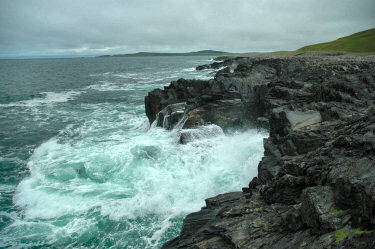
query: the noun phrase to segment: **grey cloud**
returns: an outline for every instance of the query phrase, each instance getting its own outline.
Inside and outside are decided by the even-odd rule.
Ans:
[[[204,49],[213,49],[237,52],[258,51],[291,50],[312,43],[327,41],[362,30],[375,27],[375,1],[371,0],[240,0],[229,1],[219,0],[139,0],[135,1],[105,0],[0,0],[0,56],[64,54],[84,54],[123,53],[141,51],[188,51]]]

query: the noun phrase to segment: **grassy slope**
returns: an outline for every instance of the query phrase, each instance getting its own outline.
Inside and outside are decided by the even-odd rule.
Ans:
[[[359,53],[366,52],[375,52],[375,29],[371,29],[364,31],[360,32],[329,42],[317,44],[303,47],[295,51],[298,52],[317,51],[330,51],[351,52],[355,52]]]

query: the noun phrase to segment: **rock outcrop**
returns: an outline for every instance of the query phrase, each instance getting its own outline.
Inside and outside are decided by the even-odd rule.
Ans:
[[[264,156],[258,167],[258,175],[240,192],[228,193],[207,199],[206,204],[199,212],[189,214],[185,219],[180,236],[166,243],[163,248],[375,248],[375,143],[375,56],[366,57],[341,55],[300,54],[296,56],[277,58],[268,57],[232,58],[221,63],[227,67],[219,71],[213,79],[208,81],[182,80],[174,82],[163,90],[153,90],[146,98],[146,112],[150,122],[156,120],[159,112],[164,113],[159,125],[171,128],[178,124],[187,128],[213,123],[225,129],[235,126],[252,125],[269,128],[270,136],[264,142]]]

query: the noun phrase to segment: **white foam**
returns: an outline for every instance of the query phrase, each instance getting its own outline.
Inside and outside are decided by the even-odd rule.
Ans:
[[[66,92],[59,92],[61,93],[53,92],[41,92],[42,97],[35,98],[33,99],[20,101],[16,102],[12,102],[8,104],[0,104],[1,107],[33,107],[43,105],[47,105],[51,104],[67,102],[74,99],[82,93],[83,92],[77,91],[68,91]]]
[[[173,225],[170,221],[173,216],[168,216],[164,218],[163,218],[161,222],[158,225],[157,223],[157,227],[154,229],[155,231],[151,238],[147,238],[147,237],[144,238],[148,245],[153,248],[157,246],[165,233],[169,227]]]
[[[193,67],[189,68],[186,68],[181,71],[185,72],[193,72],[197,70]]]
[[[140,83],[151,83],[163,81],[167,79],[167,77],[162,77],[164,78],[153,78],[141,81],[138,82]]]
[[[124,79],[134,78],[134,77],[139,75],[139,73],[118,73],[114,74],[111,74],[114,76],[120,78],[126,78]]]
[[[27,247],[31,246],[44,247],[45,243],[58,245],[60,239],[72,238],[76,237],[84,231],[88,231],[95,232],[97,222],[92,219],[80,217],[77,217],[70,220],[63,226],[56,225],[46,220],[25,220],[18,216],[13,212],[11,217],[14,221],[13,223],[3,229],[2,232],[3,237],[0,241],[0,247],[8,247],[12,244],[12,248],[25,248],[25,244],[19,241],[22,238],[27,241],[38,236],[39,239],[27,243]],[[93,232],[91,236],[95,236]]]
[[[14,190],[16,186],[14,185],[4,184],[0,184],[0,194],[5,192],[9,192]]]
[[[141,88],[136,86],[137,85],[129,84],[123,84],[107,81],[99,81],[99,83],[95,84],[93,84],[84,88],[84,90],[88,90],[107,91],[123,91],[137,89]]]
[[[263,153],[261,145],[265,135],[252,130],[245,133],[231,135],[217,134],[213,136],[204,136],[186,145],[178,145],[171,132],[167,132],[163,129],[155,128],[145,134],[126,140],[120,136],[116,137],[118,142],[104,141],[100,143],[90,144],[89,140],[80,141],[73,145],[69,143],[60,143],[54,138],[44,143],[35,150],[28,164],[32,176],[19,183],[14,200],[16,204],[25,208],[27,218],[49,218],[72,214],[82,214],[95,207],[99,207],[103,216],[108,216],[112,219],[118,220],[124,217],[133,218],[153,214],[178,216],[182,214],[198,210],[204,203],[205,198],[230,190],[237,190],[246,185],[256,171],[247,169],[255,168]],[[137,145],[141,152],[143,148],[153,155],[144,158],[142,153],[130,153]]]
[[[66,117],[75,119],[74,124],[67,125],[57,136],[43,143],[35,149],[27,164],[31,174],[17,186],[13,202],[23,209],[22,217],[14,217],[17,221],[6,228],[10,238],[29,237],[33,226],[42,231],[40,237],[45,237],[52,243],[59,240],[87,234],[96,236],[97,220],[109,220],[121,224],[129,222],[126,227],[115,235],[111,232],[110,236],[119,236],[113,248],[130,247],[126,240],[126,235],[137,233],[143,238],[146,248],[157,248],[176,225],[182,223],[182,217],[188,213],[199,210],[204,204],[204,199],[224,192],[238,190],[247,185],[251,178],[256,175],[258,163],[263,154],[262,140],[268,135],[253,130],[226,135],[219,127],[212,125],[195,130],[192,140],[186,144],[178,144],[179,131],[169,131],[150,125],[143,112],[144,105],[130,107],[123,103],[115,104],[106,103],[96,104],[81,103],[81,107],[86,111],[84,116],[81,112],[71,113]],[[16,103],[20,106],[31,106],[68,101],[89,90],[106,91],[118,91],[140,89],[162,85],[165,79],[187,75],[196,78],[206,78],[204,73],[190,69],[172,74],[163,71],[133,75],[125,73],[108,72],[97,76],[104,79],[78,91],[75,95],[69,91],[59,96],[47,92],[36,102]],[[67,219],[65,226],[58,226],[53,223],[61,219]],[[134,79],[134,83],[124,84],[126,77]],[[95,209],[95,217],[91,214]]]

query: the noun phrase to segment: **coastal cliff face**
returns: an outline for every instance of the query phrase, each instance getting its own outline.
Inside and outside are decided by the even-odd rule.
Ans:
[[[260,126],[269,130],[270,136],[264,140],[264,156],[258,166],[258,176],[239,192],[228,193],[207,199],[206,204],[199,212],[189,214],[185,219],[180,236],[166,243],[163,248],[375,248],[375,152],[375,57],[365,57],[342,55],[301,55],[279,58],[266,57],[243,58],[230,58],[221,63],[202,66],[196,69],[224,66],[213,79],[208,81],[186,80],[180,79],[162,90],[156,89],[145,98],[146,113],[150,121],[169,130],[179,125],[182,129],[180,143],[189,142],[189,132],[184,132],[184,128],[191,128],[211,123],[216,124],[225,130],[250,126]]]

